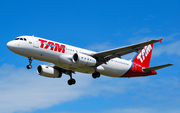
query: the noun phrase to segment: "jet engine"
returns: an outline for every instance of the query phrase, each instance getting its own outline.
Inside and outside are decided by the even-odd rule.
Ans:
[[[62,72],[52,66],[46,65],[39,65],[37,68],[37,73],[42,76],[53,78],[60,78],[62,76]]]
[[[79,54],[75,53],[72,58],[72,61],[77,64],[85,66],[95,66],[97,62],[96,59],[90,56],[83,54]]]

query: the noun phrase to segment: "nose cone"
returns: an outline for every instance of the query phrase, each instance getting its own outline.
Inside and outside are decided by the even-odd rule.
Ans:
[[[13,46],[14,45],[12,41],[11,41],[7,43],[7,48],[10,50],[12,50]]]
[[[11,41],[7,43],[7,48],[12,51],[14,52],[14,50],[15,52],[18,46],[18,42],[17,44],[15,41]]]
[[[15,53],[20,55],[24,54],[24,46],[22,46],[23,44],[19,41],[14,40],[7,43],[7,48],[11,51]],[[21,46],[20,47],[20,45],[21,45]]]

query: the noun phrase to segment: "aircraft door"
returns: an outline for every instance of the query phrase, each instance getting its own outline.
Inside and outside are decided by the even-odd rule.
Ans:
[[[32,37],[33,39],[33,47],[38,48],[39,48],[39,43],[38,38],[34,37]]]

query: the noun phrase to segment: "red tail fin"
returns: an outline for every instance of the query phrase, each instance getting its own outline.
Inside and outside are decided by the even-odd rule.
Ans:
[[[149,68],[151,57],[153,46],[153,44],[149,44],[151,45],[144,46],[143,49],[142,48],[138,54],[137,54],[133,60],[133,63],[135,63],[147,68],[148,66]]]

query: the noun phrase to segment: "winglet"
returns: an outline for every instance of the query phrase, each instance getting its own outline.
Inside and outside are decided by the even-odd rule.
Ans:
[[[159,42],[163,43],[162,42],[163,38],[159,39]]]

